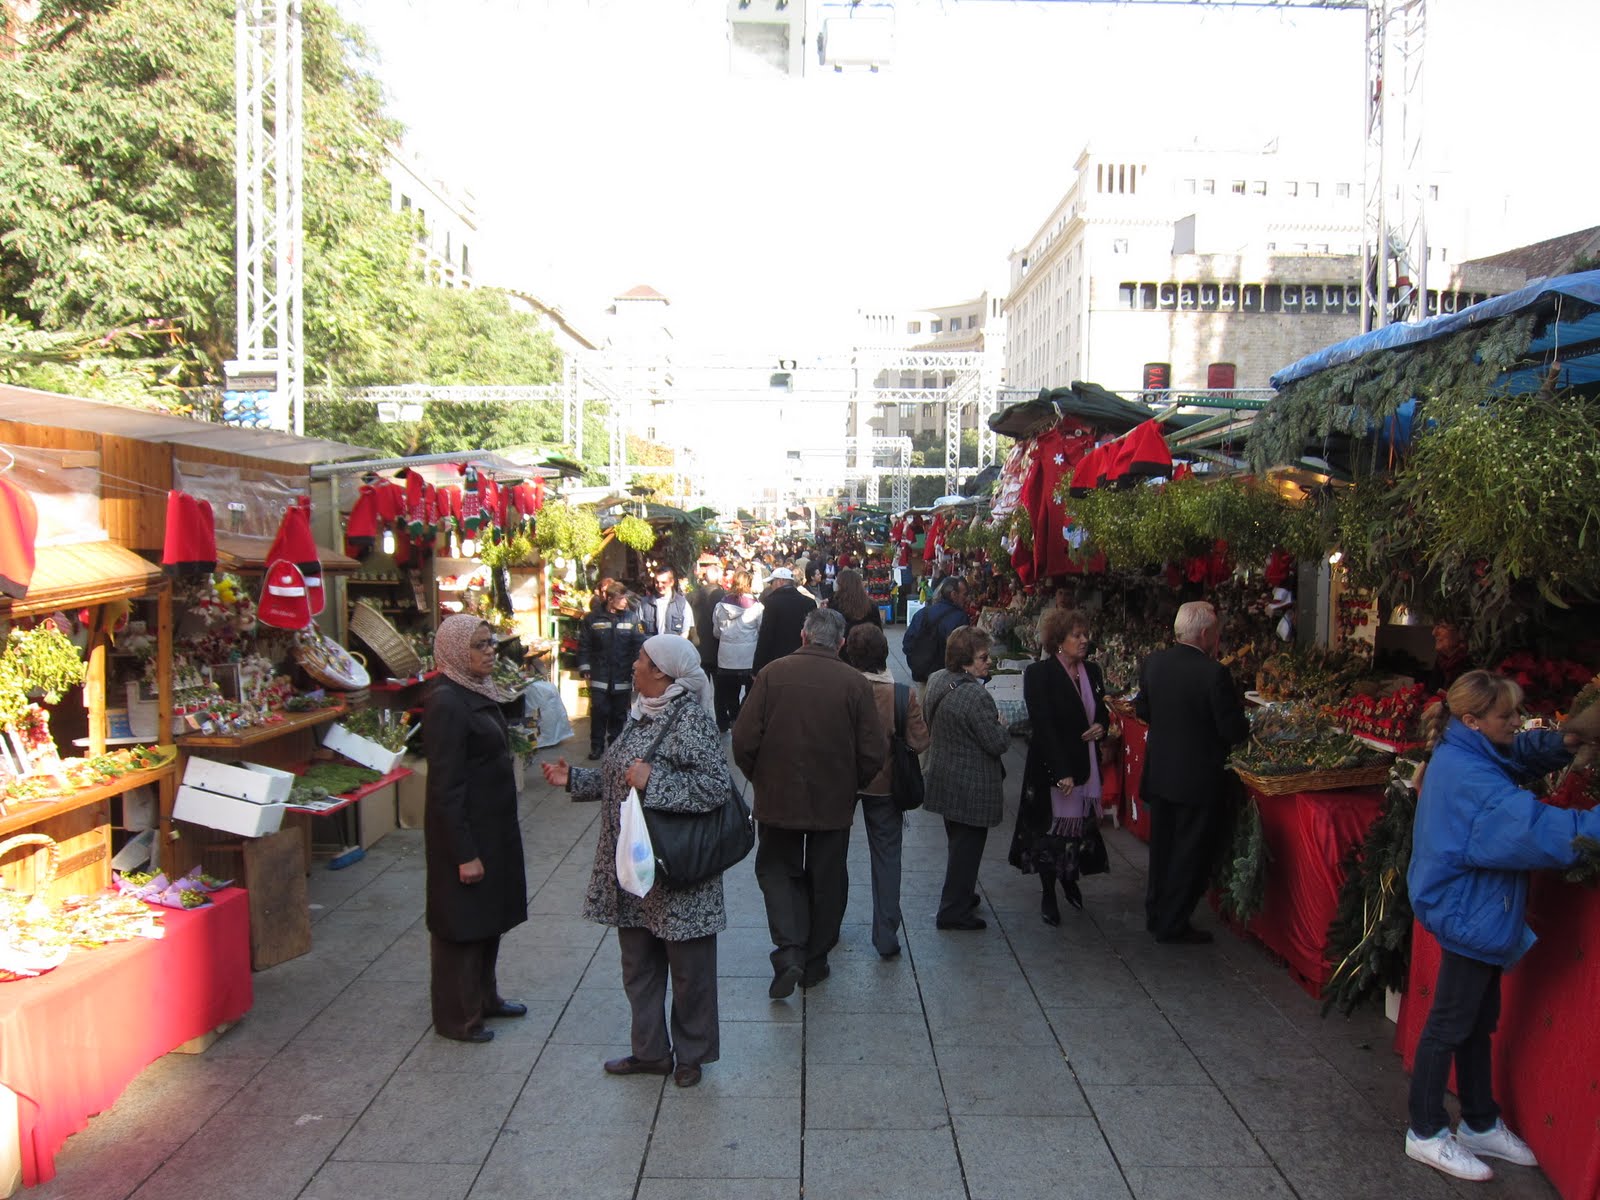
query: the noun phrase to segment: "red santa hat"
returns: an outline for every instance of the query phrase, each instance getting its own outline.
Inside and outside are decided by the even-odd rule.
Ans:
[[[29,492],[0,478],[0,594],[17,600],[25,596],[31,581],[36,562],[35,542],[38,522],[36,506]]]
[[[1081,498],[1099,486],[1105,454],[1105,447],[1096,447],[1088,452],[1077,464],[1069,482],[1069,495]]]
[[[311,623],[312,613],[305,580],[299,569],[293,562],[280,559],[271,562],[265,577],[257,611],[257,618],[262,623],[275,628],[290,630],[304,629]]]
[[[320,553],[311,534],[308,502],[293,504],[286,510],[267,556],[268,563],[280,560],[293,563],[300,572],[312,615],[320,613],[325,606]]]
[[[376,544],[378,528],[378,507],[376,490],[371,486],[363,484],[347,519],[345,534],[345,553],[358,560],[364,560],[371,554]]]
[[[1169,476],[1172,472],[1172,458],[1157,421],[1152,419],[1142,423],[1127,434],[1123,440],[1125,445],[1121,458],[1124,480],[1129,476],[1148,477]]]
[[[169,491],[162,561],[165,569],[174,575],[209,575],[216,570],[217,554],[213,512],[210,504],[177,490]]]

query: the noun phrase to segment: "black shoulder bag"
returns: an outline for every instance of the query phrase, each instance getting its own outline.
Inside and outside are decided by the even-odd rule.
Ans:
[[[729,775],[727,798],[717,809],[691,813],[660,810],[644,805],[643,811],[656,862],[656,882],[671,890],[684,889],[700,884],[742,861],[754,847],[755,835],[752,813]],[[642,759],[652,762],[659,744],[694,700],[685,698],[677,703]]]
[[[891,795],[900,811],[907,811],[921,807],[924,797],[924,783],[918,757],[910,749],[905,740],[909,703],[909,685],[895,683],[894,688],[894,728],[891,740]]]

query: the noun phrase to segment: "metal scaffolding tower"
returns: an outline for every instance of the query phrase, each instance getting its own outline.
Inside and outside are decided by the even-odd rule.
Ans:
[[[276,383],[275,413],[297,435],[304,432],[302,182],[303,111],[301,58],[302,30],[300,0],[237,0],[235,35],[236,137],[236,285],[237,359],[228,365],[230,375]]]
[[[1425,217],[1427,186],[1422,157],[1423,75],[1427,0],[1368,0],[1366,7],[1366,104],[1364,180],[1364,224],[1361,325],[1363,332],[1395,322],[1422,319],[1426,314],[1428,248]],[[1399,143],[1385,137],[1386,127],[1399,126]],[[1397,75],[1388,69],[1398,59],[1398,87],[1391,87]]]

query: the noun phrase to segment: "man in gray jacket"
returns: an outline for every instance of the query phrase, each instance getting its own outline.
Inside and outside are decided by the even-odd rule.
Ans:
[[[846,857],[857,792],[875,778],[887,760],[888,736],[881,723],[872,689],[864,676],[837,657],[844,640],[844,617],[833,610],[817,609],[805,616],[799,649],[768,664],[756,678],[733,727],[732,750],[735,763],[753,784],[758,835],[755,870],[765,901],[772,940],[774,976],[768,995],[775,1000],[792,995],[796,985],[810,987],[829,976],[828,953],[836,945],[848,897]]]

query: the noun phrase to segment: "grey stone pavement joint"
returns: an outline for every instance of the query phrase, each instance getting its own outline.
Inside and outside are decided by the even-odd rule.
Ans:
[[[659,1077],[607,1078],[600,1062],[627,1051],[629,1023],[614,934],[577,916],[594,853],[599,805],[574,803],[532,771],[521,801],[531,918],[502,942],[501,990],[528,1003],[526,1019],[494,1022],[494,1042],[467,1046],[435,1037],[429,1025],[421,833],[398,831],[345,871],[312,870],[314,945],[309,954],[256,975],[255,1009],[204,1054],[158,1059],[57,1155],[57,1179],[23,1193],[25,1200],[163,1200],[200,1194],[226,1200],[534,1200],[543,1196],[631,1200],[1074,1200],[1256,1200],[1346,1198],[1554,1197],[1538,1171],[1498,1165],[1492,1184],[1460,1184],[1403,1158],[1406,1081],[1381,1012],[1331,1018],[1259,947],[1220,929],[1213,947],[1156,947],[1143,931],[1144,845],[1108,827],[1112,872],[1083,883],[1086,907],[1050,929],[1038,918],[1039,884],[1004,861],[1025,748],[1018,739],[1007,758],[1008,820],[990,834],[980,878],[984,932],[937,932],[933,923],[946,852],[941,821],[922,811],[907,816],[901,957],[884,962],[871,947],[869,870],[860,822],[851,835],[849,908],[830,980],[778,1003],[767,999],[770,942],[750,859],[725,877],[730,926],[718,943],[723,1056],[687,1091]],[[545,758],[587,744],[579,735]],[[891,630],[896,674],[907,675]]]

